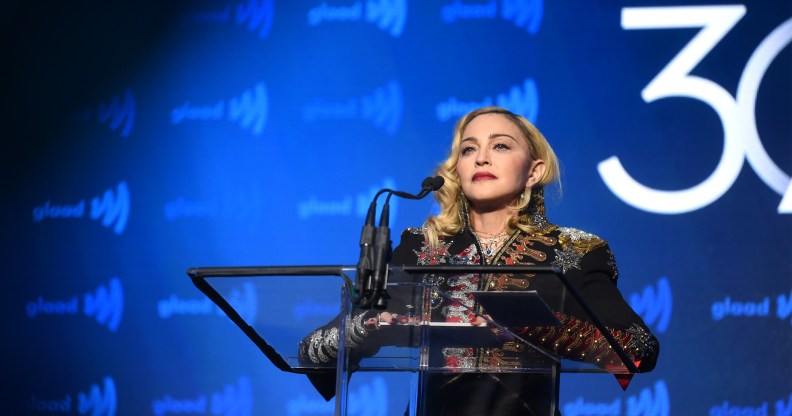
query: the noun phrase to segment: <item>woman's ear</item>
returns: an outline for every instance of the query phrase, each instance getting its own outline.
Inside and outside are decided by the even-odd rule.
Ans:
[[[529,172],[528,178],[526,182],[526,188],[531,188],[540,181],[543,177],[546,169],[546,165],[544,161],[540,159],[537,159],[532,162]]]

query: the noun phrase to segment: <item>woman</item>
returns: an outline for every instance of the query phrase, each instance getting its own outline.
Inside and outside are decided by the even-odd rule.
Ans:
[[[542,189],[559,178],[558,160],[543,135],[526,119],[499,107],[485,107],[466,114],[456,125],[450,155],[437,171],[446,184],[435,194],[441,209],[439,215],[430,217],[420,229],[411,228],[402,233],[401,244],[394,251],[392,263],[426,265],[444,264],[521,265],[556,265],[582,294],[641,371],[650,371],[654,366],[660,347],[641,319],[624,300],[616,288],[617,268],[608,245],[596,236],[576,229],[559,227],[547,222]],[[431,303],[433,320],[480,324],[484,321],[472,312],[477,306],[471,292],[475,290],[506,291],[531,289],[550,299],[562,327],[529,327],[516,329],[520,336],[568,358],[591,362],[603,367],[621,363],[578,304],[568,297],[558,298],[563,289],[557,280],[530,275],[469,275],[433,278],[428,282],[449,294],[452,299],[438,297]],[[524,415],[545,414],[557,400],[557,380],[554,376],[500,372],[485,374],[462,372],[429,374],[427,415]],[[509,368],[526,347],[512,344],[509,348],[484,349],[446,348],[442,353],[446,366],[463,368],[480,366]],[[355,316],[351,340],[363,347],[382,322],[394,323],[403,322],[404,317],[392,310],[376,314],[370,311]],[[302,343],[301,353],[304,357],[333,356],[331,334],[328,326],[315,332]],[[356,353],[364,356],[376,348],[369,344]]]

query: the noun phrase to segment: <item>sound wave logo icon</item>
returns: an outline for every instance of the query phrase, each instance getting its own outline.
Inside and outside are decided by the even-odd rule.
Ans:
[[[231,384],[225,386],[223,390],[219,392],[212,393],[211,398],[211,414],[223,416],[245,416],[252,415],[253,399],[252,387],[249,378],[245,377],[240,377],[235,385]]]
[[[452,119],[456,119],[475,109],[483,107],[491,106],[495,104],[522,116],[534,123],[538,117],[539,103],[538,90],[535,81],[529,78],[523,81],[522,85],[517,85],[513,86],[505,93],[498,94],[494,100],[490,95],[479,101],[461,101],[454,97],[449,97],[446,101],[439,103],[435,106],[436,117],[438,121],[447,121]]]
[[[112,377],[105,377],[103,381],[104,383],[104,392],[102,392],[99,386],[95,384],[90,387],[88,393],[78,393],[78,411],[80,415],[103,416],[113,416],[116,414],[117,402],[116,388]]]
[[[371,121],[373,125],[384,130],[389,135],[395,135],[399,128],[401,121],[403,109],[403,94],[400,85],[397,81],[391,80],[385,87],[377,88],[371,95],[363,97],[361,101],[361,118]]]
[[[88,293],[84,295],[83,312],[86,316],[95,318],[99,324],[106,325],[109,330],[113,332],[117,331],[120,324],[123,313],[124,304],[123,291],[119,277],[113,277],[109,282],[107,287],[103,286],[99,286],[94,294]]]
[[[268,98],[266,86],[262,81],[255,85],[253,89],[244,91],[239,98],[233,98],[229,100],[228,121],[237,122],[243,129],[251,130],[253,134],[257,135],[261,134],[266,123],[268,114]]]
[[[370,186],[369,188],[358,193],[355,198],[355,212],[358,218],[364,218],[367,214],[369,206],[374,197],[380,189],[398,189],[398,188],[394,179],[390,177],[386,177],[379,185],[377,184]],[[389,218],[392,223],[397,221],[398,216],[399,198],[392,198],[389,204]],[[379,221],[379,216],[376,220]]]
[[[407,12],[407,0],[369,0],[366,4],[366,21],[376,24],[379,29],[386,31],[393,37],[398,37],[402,34],[406,22]]]
[[[496,100],[497,105],[501,107],[506,108],[515,113],[523,116],[532,122],[537,119],[539,106],[537,87],[533,79],[524,79],[522,86],[512,86],[506,94],[498,94]]]
[[[791,393],[786,401],[783,398],[775,402],[775,411],[777,416],[792,416],[792,395]]]
[[[776,297],[776,302],[777,306],[776,313],[777,317],[783,320],[789,318],[792,314],[792,292],[791,290],[789,296],[786,296],[786,294],[781,294]],[[792,322],[792,320],[789,321]]]
[[[100,124],[107,124],[112,131],[120,130],[119,133],[122,137],[128,137],[131,132],[136,118],[136,102],[135,97],[131,89],[127,88],[122,96],[114,95],[108,104],[100,104],[98,107],[97,119]]]
[[[633,293],[629,298],[629,304],[645,321],[647,325],[654,325],[658,333],[664,333],[668,327],[672,313],[673,302],[671,290],[669,282],[666,277],[661,277],[657,283],[656,288],[650,285],[645,287],[641,293]]]
[[[251,32],[258,31],[258,35],[261,39],[267,37],[270,32],[273,21],[273,4],[272,0],[248,0],[247,2],[238,4],[236,8],[236,12],[235,21],[237,25],[244,26]]]
[[[668,416],[670,413],[670,401],[665,381],[661,380],[655,383],[653,393],[651,388],[646,388],[641,391],[637,397],[633,396],[628,398],[626,412],[627,415],[655,416]]]
[[[533,34],[537,33],[541,24],[543,16],[543,0],[502,0],[502,4],[501,17],[506,20],[512,21],[516,26],[526,29],[529,33]]]
[[[113,230],[117,234],[122,234],[126,226],[128,220],[130,208],[130,202],[129,191],[126,182],[123,181],[118,184],[115,195],[111,189],[106,190],[102,197],[92,197],[90,215],[91,219],[96,220],[101,218],[101,222],[104,227],[108,228],[112,226]]]

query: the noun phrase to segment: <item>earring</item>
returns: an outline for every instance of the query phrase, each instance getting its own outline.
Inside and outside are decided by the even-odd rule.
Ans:
[[[530,225],[544,229],[550,226],[550,224],[547,219],[543,193],[543,187],[533,187],[529,195],[530,199],[528,205],[524,211],[530,221]]]
[[[459,217],[464,227],[469,227],[469,211],[468,207],[467,200],[463,192],[459,192],[459,200],[460,208],[458,212]]]

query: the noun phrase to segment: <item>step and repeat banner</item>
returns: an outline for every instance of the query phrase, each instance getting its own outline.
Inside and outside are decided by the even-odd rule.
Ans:
[[[149,2],[8,5],[3,21],[6,43],[2,145],[2,310],[2,414],[297,416],[331,414],[334,404],[325,402],[302,375],[280,373],[240,331],[192,285],[184,270],[197,266],[355,264],[359,233],[372,194],[384,187],[414,192],[447,155],[455,120],[473,108],[501,105],[535,122],[562,160],[562,185],[547,190],[549,220],[591,232],[609,241],[619,262],[620,289],[662,342],[656,371],[637,377],[626,392],[609,376],[570,373],[562,377],[561,408],[563,415],[792,415],[792,3],[786,0],[741,2],[681,1],[562,2],[537,0],[215,0],[160,4]],[[387,393],[405,388],[386,378],[365,374],[350,394],[358,400],[350,415],[402,415],[406,404]],[[267,306],[311,327],[334,318],[336,295],[319,286],[299,300],[268,300]],[[418,225],[438,207],[431,201],[393,201],[390,215],[396,241],[399,229]],[[227,294],[257,323],[268,323],[256,294],[241,283]]]

